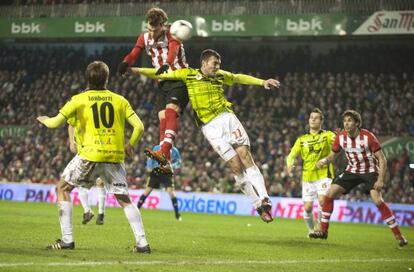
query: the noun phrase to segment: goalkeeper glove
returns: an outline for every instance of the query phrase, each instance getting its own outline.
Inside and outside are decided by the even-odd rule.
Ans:
[[[169,66],[168,64],[166,64],[162,65],[156,72],[155,75],[158,75],[168,72]]]
[[[129,65],[127,65],[129,64],[125,62],[121,62],[118,66],[118,74],[121,75],[125,74],[127,70]]]

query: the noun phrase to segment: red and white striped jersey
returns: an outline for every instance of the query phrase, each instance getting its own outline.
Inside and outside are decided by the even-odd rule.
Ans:
[[[346,131],[341,131],[336,137],[332,149],[333,152],[340,152],[342,148],[345,152],[348,160],[348,164],[345,171],[354,173],[359,174],[363,174],[367,173],[378,172],[378,161],[374,155],[374,153],[381,149],[380,143],[374,134],[369,131],[365,129],[360,129],[359,135],[354,138],[349,137]]]
[[[179,41],[173,38],[169,31],[165,31],[157,40],[153,39],[151,35],[147,32],[141,33],[137,40],[135,46],[132,50],[123,60],[132,66],[138,57],[143,48],[151,58],[153,66],[157,69],[163,65],[167,63],[169,64],[171,69],[174,70],[188,67],[188,64],[186,60],[184,48],[183,44]]]

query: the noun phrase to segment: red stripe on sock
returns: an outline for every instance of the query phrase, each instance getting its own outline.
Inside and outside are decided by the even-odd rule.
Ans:
[[[325,196],[324,201],[324,203],[322,207],[322,212],[332,214],[334,206],[334,199],[327,196]],[[322,231],[327,232],[329,228],[329,226],[330,214],[329,216],[322,214],[322,218],[328,220],[328,222],[322,222],[320,223]]]
[[[381,204],[377,206],[377,207],[381,214],[382,218],[384,221],[389,218],[395,215],[393,213],[392,211],[385,202],[382,202]],[[401,233],[398,224],[395,226],[390,228],[396,238],[398,239],[401,237]],[[395,218],[394,220],[388,221],[387,224],[390,225],[395,223],[396,222]]]

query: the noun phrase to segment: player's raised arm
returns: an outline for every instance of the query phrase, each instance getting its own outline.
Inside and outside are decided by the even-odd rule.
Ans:
[[[62,125],[66,120],[65,116],[61,113],[53,117],[43,116],[41,116],[37,117],[37,120],[44,125],[49,128],[56,128]]]
[[[145,47],[144,37],[142,33],[138,38],[136,43],[134,47],[129,54],[125,56],[123,60],[118,66],[118,74],[120,75],[124,75],[127,71],[128,67],[132,66],[138,58],[141,52]]]

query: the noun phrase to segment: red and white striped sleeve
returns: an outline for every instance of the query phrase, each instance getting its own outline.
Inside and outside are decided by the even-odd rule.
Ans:
[[[342,148],[340,145],[340,141],[339,138],[341,134],[342,136],[342,133],[338,133],[340,134],[337,134],[333,143],[332,147],[332,151],[336,153],[340,152]]]
[[[128,63],[128,66],[132,66],[138,58],[141,52],[145,47],[144,33],[141,33],[137,40],[137,41],[134,47],[128,55],[124,57],[124,62]]]
[[[371,151],[374,153],[381,149],[381,146],[378,139],[377,138],[372,132],[367,131],[368,137],[368,143]]]
[[[167,35],[168,43],[168,53],[166,61],[169,65],[170,67],[174,66],[174,63],[177,57],[180,50],[181,44],[177,39],[175,39],[168,31]]]

